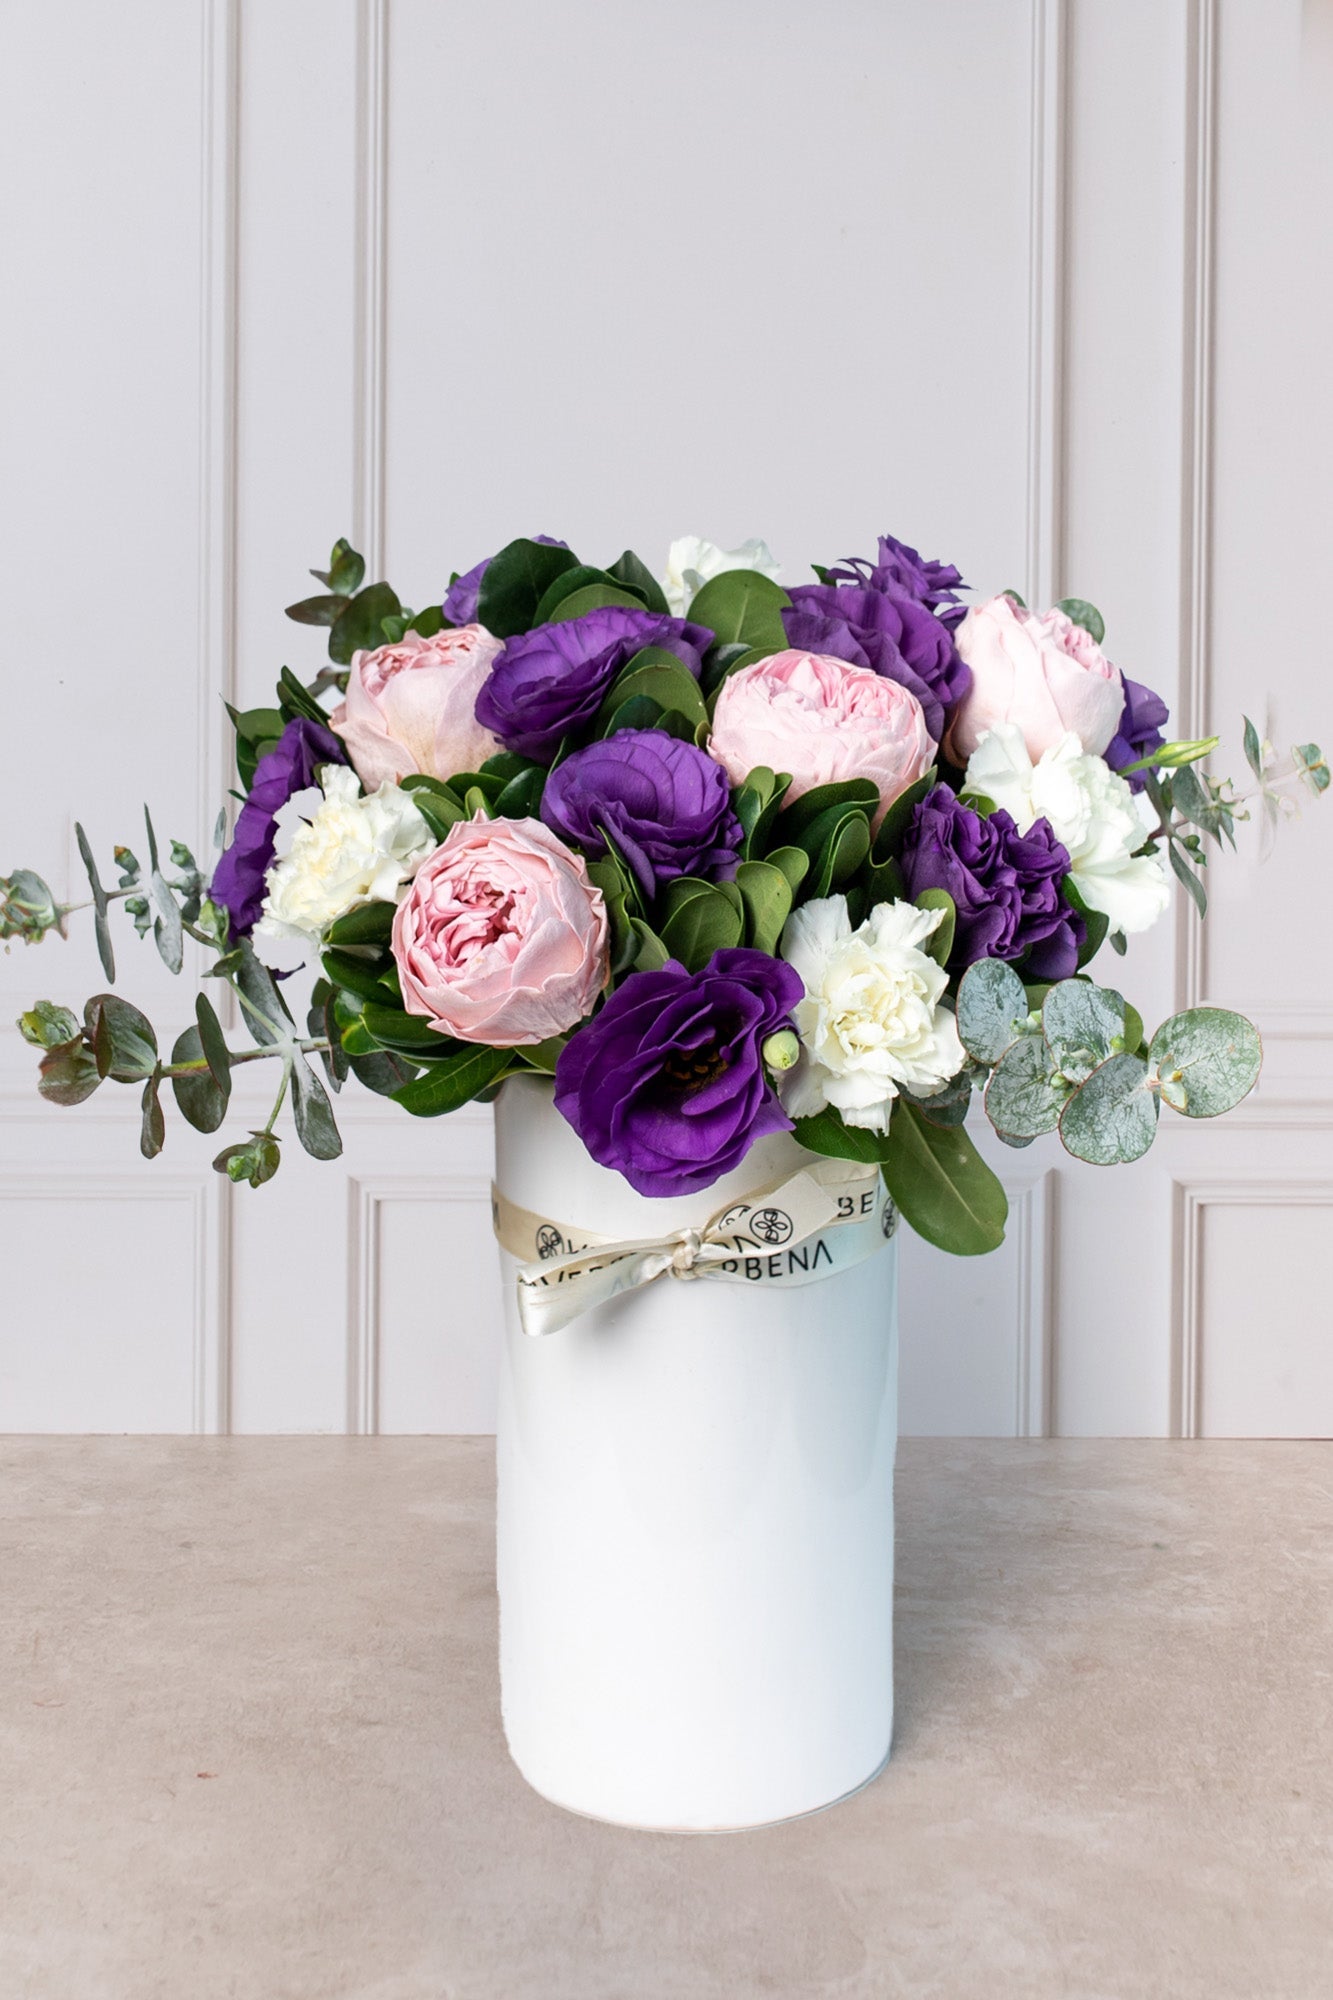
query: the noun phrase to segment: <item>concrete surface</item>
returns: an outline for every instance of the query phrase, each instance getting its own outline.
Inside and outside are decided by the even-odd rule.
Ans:
[[[757,1834],[694,1838],[620,1832],[562,1814],[529,1792],[506,1760],[497,1717],[489,1440],[43,1440],[0,1439],[0,1993],[4,2000],[725,2000],[757,1995],[958,2000],[1323,2000],[1333,1989],[1333,1450],[1310,1444],[909,1443],[900,1466],[899,1725],[894,1760],[873,1787],[825,1815]]]

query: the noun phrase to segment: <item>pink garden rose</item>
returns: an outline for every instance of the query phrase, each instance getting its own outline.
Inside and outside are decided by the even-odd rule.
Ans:
[[[1088,632],[1056,608],[1038,616],[1002,594],[971,609],[954,634],[958,652],[971,669],[972,683],[950,722],[944,744],[950,760],[963,768],[985,734],[1001,723],[1016,724],[1034,761],[1072,731],[1086,752],[1101,756],[1113,739],[1125,703],[1122,677]]]
[[[345,702],[334,711],[329,724],[346,742],[351,761],[367,792],[417,772],[445,780],[457,772],[476,769],[502,747],[474,718],[475,699],[504,643],[478,624],[471,624],[426,638],[408,631],[399,642],[354,654]]]
[[[827,656],[786,649],[740,670],[724,681],[717,700],[708,750],[738,784],[758,765],[793,774],[788,801],[820,785],[857,778],[871,778],[881,794],[876,827],[888,806],[929,768],[936,747],[927,730],[921,705],[910,691],[871,670]]]
[[[407,1012],[426,1017],[441,1033],[466,1041],[506,1047],[537,1044],[572,1027],[590,1012],[608,977],[608,923],[602,893],[589,882],[585,863],[538,820],[479,819],[457,823],[419,870],[393,921],[392,944]]]

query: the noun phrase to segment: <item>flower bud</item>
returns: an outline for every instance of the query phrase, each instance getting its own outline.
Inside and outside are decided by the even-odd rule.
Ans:
[[[790,1070],[799,1060],[801,1049],[799,1038],[792,1029],[781,1029],[767,1037],[761,1046],[762,1060],[769,1070],[780,1073]]]

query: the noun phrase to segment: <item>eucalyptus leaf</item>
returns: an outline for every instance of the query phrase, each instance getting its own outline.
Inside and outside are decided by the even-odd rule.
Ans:
[[[1007,1049],[1027,1030],[1029,1007],[1023,984],[1014,971],[1000,960],[982,959],[968,967],[960,982],[957,999],[957,1027],[964,1047],[975,1060],[990,1065],[996,1064]]]
[[[118,995],[108,993],[94,996],[86,1003],[84,1022],[85,1037],[92,1051],[100,1077],[123,1083],[139,1081],[153,1072],[158,1056],[156,1036],[151,1024],[139,1009]]]
[[[275,1134],[262,1131],[253,1131],[249,1143],[239,1143],[224,1149],[213,1161],[213,1168],[234,1183],[245,1182],[256,1189],[274,1177],[279,1167],[281,1158],[280,1144]]]
[[[1264,779],[1264,764],[1261,740],[1256,725],[1246,715],[1243,719],[1244,724],[1243,747],[1247,762],[1255,778],[1262,783]]]
[[[1201,919],[1207,914],[1207,894],[1202,881],[1182,852],[1177,841],[1171,838],[1168,842],[1169,859],[1173,871],[1189,894]],[[1117,945],[1116,936],[1112,936],[1111,941],[1113,947],[1123,953],[1125,947],[1123,941]]]
[[[160,868],[156,838],[149,811],[145,804],[144,811],[150,858],[150,894],[152,905],[156,913],[153,926],[154,938],[160,955],[170,971],[179,975],[183,964],[183,922],[180,907]]]
[[[244,943],[235,954],[235,983],[243,1001],[239,1012],[249,1034],[256,1043],[270,1045],[285,1040],[294,1023],[270,971],[257,957],[249,943]]]
[[[102,1079],[92,1052],[81,1037],[50,1049],[39,1064],[38,1091],[45,1100],[63,1106],[72,1106],[84,1101],[97,1089]]]
[[[373,649],[383,643],[382,620],[402,612],[400,600],[390,585],[381,581],[362,588],[346,600],[340,616],[330,629],[328,648],[330,659],[337,665],[349,667],[357,650]],[[327,714],[322,719],[327,725]]]
[[[161,1153],[165,1138],[165,1123],[159,1096],[161,1069],[156,1068],[145,1083],[141,1101],[140,1151],[144,1158],[151,1159]]]
[[[95,937],[100,960],[107,979],[113,983],[115,979],[115,960],[107,914],[108,904],[106,893],[100,879],[90,845],[81,824],[75,823],[75,834],[81,857],[88,875],[95,913],[94,918]]]
[[[990,1122],[1001,1136],[1028,1140],[1056,1128],[1069,1090],[1054,1072],[1050,1051],[1041,1036],[1027,1036],[1010,1045],[993,1071],[984,1091],[984,1106]]]
[[[229,1093],[221,1090],[208,1064],[198,1026],[186,1029],[177,1039],[172,1049],[171,1064],[200,1063],[206,1066],[191,1073],[171,1077],[171,1087],[179,1110],[193,1128],[204,1133],[212,1133],[220,1127],[226,1115]]]
[[[343,594],[324,594],[310,597],[285,607],[285,615],[296,622],[315,627],[331,627],[346,609],[347,600]]]
[[[1248,1019],[1238,1013],[1214,1007],[1199,1007],[1177,1014],[1164,1023],[1152,1038],[1148,1058],[1164,1101],[1190,1118],[1208,1118],[1228,1112],[1244,1099],[1258,1079],[1262,1062],[1262,1049],[1258,1031]]]
[[[996,1248],[1002,1243],[1009,1208],[1003,1187],[976,1150],[964,1129],[937,1126],[923,1117],[920,1107],[901,1096],[894,1104],[889,1137],[889,1150],[882,1169],[886,1184],[905,1221],[927,1241],[954,1255],[981,1255]]]
[[[81,1023],[71,1010],[46,1000],[38,1000],[32,1009],[22,1015],[17,1024],[24,1040],[34,1046],[49,1049],[80,1039]]]
[[[1083,980],[1071,979],[1054,984],[1046,994],[1042,1007],[1042,1030],[1056,1069],[1071,1082],[1081,1083],[1094,1069],[1125,1045],[1126,1024],[1125,1005],[1121,994]]]
[[[299,1139],[305,1151],[315,1159],[330,1160],[341,1156],[342,1146],[328,1095],[320,1078],[299,1054],[292,1063],[291,1072],[294,1118]]]
[[[1092,1164],[1131,1163],[1148,1151],[1155,1135],[1158,1113],[1157,1095],[1148,1088],[1149,1066],[1137,1055],[1116,1053],[1097,1068],[1068,1097],[1058,1126],[1062,1143],[1073,1156]]]

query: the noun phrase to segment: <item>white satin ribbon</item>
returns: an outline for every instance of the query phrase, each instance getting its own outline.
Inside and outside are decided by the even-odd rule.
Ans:
[[[516,1206],[492,1185],[494,1230],[501,1247],[521,1261],[516,1276],[520,1320],[526,1333],[538,1336],[555,1332],[592,1307],[665,1276],[784,1286],[810,1284],[862,1260],[884,1246],[897,1228],[897,1214],[876,1165],[821,1157],[721,1210],[699,1226],[679,1228],[657,1237],[617,1240],[572,1228]]]

